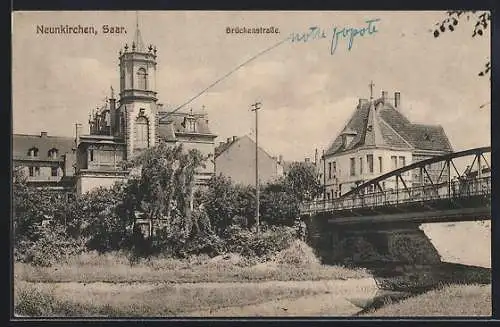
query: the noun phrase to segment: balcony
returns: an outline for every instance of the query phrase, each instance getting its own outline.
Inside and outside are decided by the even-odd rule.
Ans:
[[[156,96],[157,92],[148,90],[130,89],[132,90],[125,90],[121,92],[120,97],[125,100],[128,98],[134,98],[153,99],[157,100]]]

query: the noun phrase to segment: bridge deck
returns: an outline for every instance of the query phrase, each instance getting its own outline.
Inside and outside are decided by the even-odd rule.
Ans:
[[[460,220],[483,219],[491,218],[491,176],[464,181],[422,186],[409,188],[364,194],[357,194],[327,201],[317,201],[306,203],[301,207],[301,216],[309,216],[313,215],[327,219],[330,223],[347,224],[352,223],[392,221],[456,221],[461,216]]]

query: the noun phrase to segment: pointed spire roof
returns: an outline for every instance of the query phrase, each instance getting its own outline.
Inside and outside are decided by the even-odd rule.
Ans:
[[[134,40],[135,48],[136,46],[135,51],[140,52],[144,52],[145,50],[144,43],[142,39],[142,37],[139,26],[139,19],[137,11],[136,13],[136,26]]]

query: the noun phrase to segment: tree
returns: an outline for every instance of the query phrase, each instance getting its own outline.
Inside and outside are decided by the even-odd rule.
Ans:
[[[26,262],[30,262],[37,265],[44,265],[48,266],[65,256],[81,252],[85,248],[81,239],[74,238],[67,233],[66,218],[69,208],[65,195],[45,188],[38,188],[28,185],[25,177],[21,170],[14,170],[13,179],[13,205],[14,251],[16,260],[20,260]]]
[[[86,239],[86,244],[89,249],[103,252],[121,249],[130,244],[131,232],[130,228],[133,224],[133,206],[128,205],[125,199],[127,199],[127,192],[131,189],[125,185],[115,184],[113,187],[109,188],[100,187],[80,196],[67,207],[66,219],[67,233],[76,239],[81,238]]]
[[[153,220],[166,219],[167,223],[171,223],[176,214],[187,218],[191,218],[191,212],[193,201],[193,191],[195,174],[197,169],[203,166],[204,157],[198,150],[192,149],[186,152],[183,149],[183,144],[172,146],[165,142],[162,142],[154,147],[146,150],[133,160],[128,163],[128,166],[139,168],[141,173],[135,182],[135,192],[136,209],[145,213],[148,218]],[[189,219],[185,220],[189,223]]]
[[[195,148],[185,152],[182,145],[172,145],[162,142],[152,148],[148,149],[126,164],[127,167],[131,167],[141,172],[129,180],[124,204],[125,208],[133,208],[134,216],[138,214],[149,220],[153,226],[152,233],[146,241],[136,230],[133,242],[138,254],[148,254],[156,252],[162,252],[176,256],[183,256],[190,253],[217,253],[218,241],[213,235],[210,222],[205,211],[202,207],[194,208],[195,176],[198,169],[204,166],[205,157]]]
[[[292,225],[299,212],[299,208],[300,202],[296,194],[288,192],[284,184],[284,180],[280,180],[265,187],[261,193],[261,212],[263,221],[272,225]]]
[[[15,245],[22,241],[35,241],[41,236],[38,228],[44,221],[53,220],[59,220],[63,219],[66,207],[66,203],[64,195],[52,191],[44,188],[36,188],[27,184],[25,175],[19,170],[15,170],[13,178],[13,221],[14,225]]]
[[[271,224],[277,224],[292,225],[299,214],[299,209],[301,202],[308,201],[315,199],[321,193],[322,187],[318,181],[317,174],[315,167],[304,162],[292,163],[286,176],[273,182],[267,184],[263,190],[261,199],[262,205],[263,220]]]
[[[230,179],[222,175],[214,176],[208,181],[208,186],[202,196],[203,200],[203,204],[214,228],[219,235],[231,224],[233,218],[237,212],[237,195],[235,187]]]
[[[475,22],[472,33],[472,37],[476,37],[484,35],[484,31],[488,29],[490,25],[491,19],[491,11],[476,11],[456,10],[454,11],[447,11],[447,17],[441,21],[436,23],[436,27],[433,32],[434,37],[439,38],[444,32],[448,31],[453,32],[458,26],[462,21],[468,22],[472,19]],[[489,74],[491,69],[491,62],[488,60],[485,67],[482,71],[477,74],[480,76],[484,76]]]
[[[321,193],[322,187],[318,180],[317,172],[314,166],[303,162],[297,162],[291,164],[289,171],[285,178],[285,187],[287,191],[292,193],[300,202],[309,201],[315,198]]]

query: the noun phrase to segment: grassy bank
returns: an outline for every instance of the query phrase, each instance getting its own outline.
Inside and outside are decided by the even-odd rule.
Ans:
[[[122,283],[118,284],[108,283],[37,283],[19,282],[15,284],[15,311],[17,315],[38,316],[109,316],[113,317],[180,316],[209,316],[214,312],[226,309],[244,312],[251,306],[270,305],[275,309],[278,302],[292,303],[297,299],[314,299],[311,303],[313,309],[317,309],[316,296],[328,296],[332,302],[346,302],[342,298],[348,294],[362,294],[375,292],[377,286],[369,279],[362,280],[334,281],[296,281],[280,282],[275,281],[255,283],[197,283],[193,284],[149,283]],[[305,308],[301,305],[300,310]]]
[[[365,316],[399,317],[422,316],[491,316],[492,312],[491,293],[491,285],[460,285],[450,285],[409,298],[398,303],[388,303],[381,308],[373,312],[366,313]]]
[[[64,263],[57,264],[51,267],[36,267],[29,264],[15,263],[14,268],[15,281],[56,283],[61,282],[71,282],[92,283],[97,282],[120,283],[134,282],[151,283],[159,282],[182,283],[217,282],[280,281],[338,279],[346,279],[371,277],[365,269],[351,269],[339,266],[327,266],[318,264],[296,265],[271,261],[264,263],[249,262],[235,255],[231,255],[224,257],[208,258],[196,257],[184,260],[159,258],[130,263],[126,257],[118,254],[99,255],[95,254],[87,254],[72,258]]]

